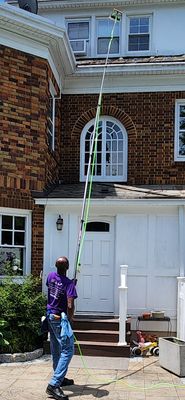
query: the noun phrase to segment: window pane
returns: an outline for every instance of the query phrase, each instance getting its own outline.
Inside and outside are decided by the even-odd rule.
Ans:
[[[88,39],[89,37],[89,22],[75,22],[73,23],[68,23],[68,33],[69,39]]]
[[[14,245],[24,245],[24,232],[14,232]]]
[[[181,155],[185,155],[185,132],[180,132],[179,139],[179,154]]]
[[[112,176],[116,176],[117,174],[117,165],[112,165]]]
[[[97,53],[100,54],[106,54],[108,50],[108,46],[109,44],[110,38],[98,38],[98,46]],[[111,44],[110,52],[111,54],[118,53],[119,51],[119,38],[117,37],[118,38],[114,38]]]
[[[12,231],[2,231],[2,238],[1,243],[2,245],[6,245],[6,244],[10,245],[14,244],[12,242]]]
[[[138,35],[134,35],[129,37],[129,46],[128,50],[131,51],[136,51],[149,50],[149,35],[142,35],[144,36]]]
[[[114,36],[118,36],[119,34],[119,25],[117,24],[116,23],[115,27],[114,24],[114,21],[110,19],[105,19],[103,20],[98,20],[98,37],[109,37],[109,40],[111,35],[111,34],[114,25],[114,30]]]
[[[185,117],[185,106],[180,106],[180,117]]]
[[[71,46],[73,50],[73,51],[77,52],[78,51],[84,51],[84,41],[80,40],[79,41],[75,40],[76,41],[70,41]]]
[[[118,173],[119,177],[121,175],[123,175],[123,167],[124,166],[120,165],[118,167]]]
[[[12,216],[8,216],[2,215],[2,229],[13,229],[13,218]]]
[[[14,248],[2,248],[1,246],[0,251],[0,275],[8,275],[12,276],[17,275],[22,276],[23,274],[23,261],[24,249]]]
[[[97,171],[96,173],[99,177],[101,174],[101,165],[97,165]]]
[[[15,217],[15,227],[14,225],[15,230],[25,230],[25,218],[23,217]]]
[[[181,118],[180,121],[180,129],[185,129],[185,118]]]
[[[86,227],[86,231],[89,232],[109,232],[110,228],[110,227],[109,223],[101,222],[91,222],[87,223]]]

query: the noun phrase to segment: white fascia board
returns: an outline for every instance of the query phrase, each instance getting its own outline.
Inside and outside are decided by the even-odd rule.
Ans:
[[[59,27],[51,21],[37,15],[28,12],[16,7],[5,4],[1,4],[0,7],[0,44],[25,52],[29,54],[35,55],[48,60],[52,69],[58,84],[67,75],[73,74],[76,65],[76,61],[73,53],[70,47],[69,41],[65,29]]]
[[[140,74],[147,74],[151,75],[156,74],[180,74],[185,73],[185,63],[175,62],[169,63],[163,62],[159,63],[147,63],[125,64],[121,64],[107,65],[106,70],[106,75],[111,76],[116,75],[135,74],[133,75]],[[76,76],[85,76],[102,75],[104,69],[104,65],[96,65],[89,66],[77,65],[76,72]]]
[[[173,198],[167,199],[143,199],[139,198],[141,199],[106,199],[108,200],[102,199],[91,199],[91,206],[94,207],[99,206],[97,207],[102,207],[104,210],[106,206],[110,207],[127,206],[145,205],[150,206],[167,206],[172,205],[170,206],[181,205],[185,205],[185,198],[181,199],[177,198],[171,199]],[[73,206],[77,206],[82,205],[82,203],[83,199],[70,199],[64,198],[66,199],[60,198],[62,199],[55,198],[51,199],[45,198],[42,198],[38,199],[33,199],[35,200],[35,204],[39,205],[56,206],[62,206],[67,205],[68,207]]]
[[[184,0],[114,0],[116,1],[110,0],[103,1],[97,0],[77,0],[79,1],[73,0],[67,0],[57,1],[53,0],[51,1],[45,0],[47,1],[43,1],[39,2],[39,9],[68,9],[93,8],[97,7],[100,8],[111,7],[116,8],[114,7],[139,6],[148,5],[177,4],[184,4]]]
[[[103,93],[122,93],[145,92],[162,92],[177,91],[181,91],[185,90],[185,78],[184,74],[164,75],[161,74],[157,75],[125,75],[120,76],[118,75],[110,76],[106,76],[103,89]],[[101,81],[101,77],[94,76],[90,79],[84,76],[82,85],[82,78],[80,78],[75,76],[70,78],[66,77],[65,82],[64,90],[63,94],[95,94],[99,93],[100,89]]]

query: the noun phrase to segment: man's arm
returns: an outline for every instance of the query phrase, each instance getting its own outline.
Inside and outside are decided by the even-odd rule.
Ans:
[[[67,300],[67,315],[69,320],[72,321],[74,313],[75,308],[74,305],[74,298],[72,297],[68,297]]]

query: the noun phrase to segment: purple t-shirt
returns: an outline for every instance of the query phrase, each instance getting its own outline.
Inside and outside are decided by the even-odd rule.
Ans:
[[[47,310],[51,311],[54,314],[60,315],[62,311],[63,312],[67,313],[67,298],[71,297],[75,299],[76,297],[77,299],[77,294],[75,284],[73,280],[71,280],[65,276],[59,274],[55,272],[50,272],[47,278],[46,284],[48,287],[48,297]]]

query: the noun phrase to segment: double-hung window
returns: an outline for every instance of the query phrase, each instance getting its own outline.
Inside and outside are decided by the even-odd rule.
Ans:
[[[50,80],[49,87],[49,101],[48,120],[47,130],[48,138],[48,144],[50,149],[53,150],[54,150],[55,146],[55,103],[56,91],[51,81]]]
[[[178,161],[185,161],[185,99],[183,100],[178,100],[176,101],[175,114],[175,160]]]
[[[30,238],[29,215],[22,215],[18,214],[0,214],[0,275],[3,276],[22,276],[29,272],[30,268],[30,247],[31,243],[28,243]]]
[[[87,55],[88,51],[89,39],[89,20],[79,21],[74,20],[76,21],[68,21],[67,24],[68,35],[72,49],[73,49],[75,55],[80,56],[80,55],[84,56]]]
[[[150,50],[150,33],[151,29],[150,27],[151,23],[151,19],[150,16],[130,16],[128,19],[128,52],[145,52]]]
[[[103,55],[107,54],[109,44],[111,36],[111,33],[113,29],[114,21],[109,18],[105,18],[107,19],[97,19],[97,55]],[[114,27],[113,37],[112,42],[110,48],[110,54],[119,54],[120,49],[119,48],[119,24],[117,23]]]
[[[95,162],[93,174],[94,175],[93,180],[96,181],[127,181],[127,134],[125,128],[115,119],[111,117],[104,117],[106,116],[100,118],[97,135],[97,144]],[[85,126],[82,132],[81,137],[81,181],[85,180],[87,175],[88,165],[92,139],[94,132],[94,119]]]

